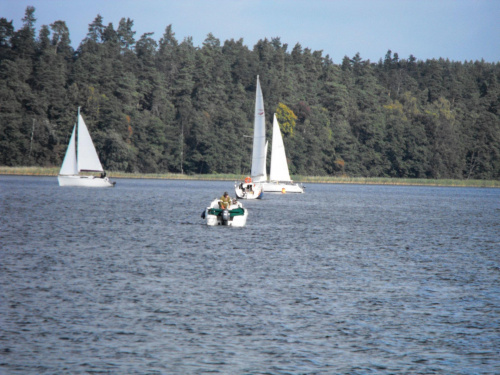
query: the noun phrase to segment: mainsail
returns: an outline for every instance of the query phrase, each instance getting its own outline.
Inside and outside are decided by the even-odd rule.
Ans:
[[[257,75],[257,82],[256,97],[254,121],[253,149],[252,158],[251,176],[254,182],[265,182],[267,178],[266,170],[265,123],[264,102],[259,79]]]
[[[78,168],[79,171],[98,171],[102,173],[103,169],[89,133],[85,123],[81,115],[78,114]]]

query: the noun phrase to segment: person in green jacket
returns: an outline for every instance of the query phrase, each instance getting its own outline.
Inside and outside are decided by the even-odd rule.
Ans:
[[[220,199],[220,200],[219,204],[222,209],[228,209],[230,205],[232,200],[229,196],[227,192],[224,192],[224,194]]]

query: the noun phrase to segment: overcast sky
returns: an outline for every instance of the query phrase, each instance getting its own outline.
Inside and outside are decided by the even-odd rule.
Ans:
[[[26,7],[31,5],[35,7],[37,34],[42,25],[48,25],[58,20],[66,21],[73,47],[77,48],[88,32],[88,25],[100,14],[105,25],[112,23],[116,29],[121,18],[133,19],[136,41],[143,33],[154,32],[153,38],[158,41],[170,23],[176,38],[180,42],[187,37],[192,37],[194,46],[200,46],[210,32],[223,43],[227,40],[242,38],[245,45],[252,49],[258,40],[279,37],[283,44],[288,44],[288,52],[298,43],[304,48],[323,51],[323,55],[329,55],[335,63],[340,63],[345,55],[353,57],[358,51],[363,59],[375,62],[384,57],[389,49],[398,54],[400,58],[408,58],[411,54],[420,60],[443,57],[455,61],[484,60],[488,62],[500,62],[500,0],[139,0],[0,0],[0,16],[13,21],[16,30],[21,27]]]

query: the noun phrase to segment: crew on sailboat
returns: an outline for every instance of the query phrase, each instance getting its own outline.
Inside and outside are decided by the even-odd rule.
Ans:
[[[243,194],[245,194],[248,192],[252,193],[251,192],[253,191],[252,186],[252,180],[250,177],[246,177],[244,181],[245,182],[240,183],[240,185],[239,186]]]

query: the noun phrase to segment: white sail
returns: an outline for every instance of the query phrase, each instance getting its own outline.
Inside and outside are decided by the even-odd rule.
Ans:
[[[268,143],[269,143],[266,139],[265,145],[265,149],[264,156],[265,154],[264,161],[264,175],[265,179],[264,183],[267,179],[267,164],[268,146],[269,146]]]
[[[78,171],[98,171],[102,172],[103,169],[89,133],[85,123],[81,115],[78,113],[78,152],[77,156],[78,160]]]
[[[254,121],[253,149],[252,158],[251,176],[254,182],[265,182],[267,178],[266,173],[265,134],[265,123],[264,102],[259,79],[257,75],[257,82],[256,97]]]
[[[274,114],[273,123],[272,148],[271,154],[270,175],[270,181],[291,181],[291,180],[287,163],[284,145],[278,121],[277,122],[276,114]]]
[[[77,160],[76,155],[76,151],[75,134],[76,124],[73,129],[69,144],[59,173],[61,175],[74,175],[78,174]]]

